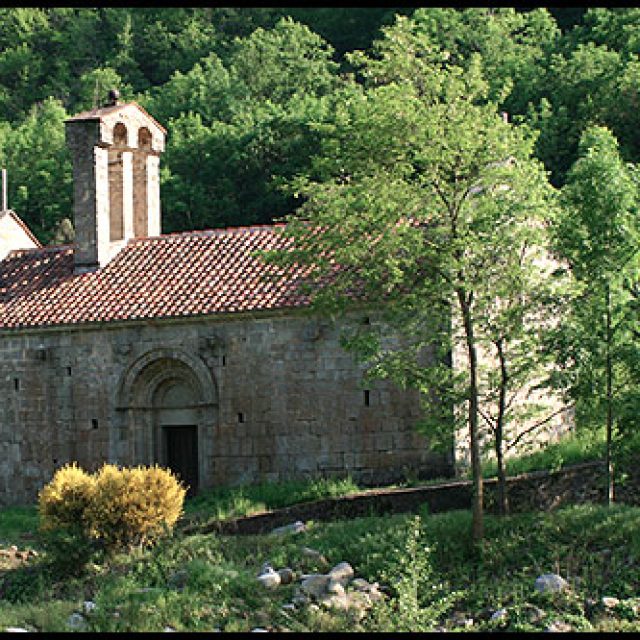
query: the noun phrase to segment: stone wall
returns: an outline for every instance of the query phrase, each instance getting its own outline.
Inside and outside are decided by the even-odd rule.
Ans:
[[[434,513],[471,508],[472,486],[471,481],[455,481],[430,486],[400,489],[374,490],[339,498],[325,499],[251,516],[206,524],[186,526],[185,532],[216,532],[224,534],[253,534],[269,532],[274,528],[297,521],[322,521],[387,514],[413,512],[424,509],[429,513]],[[603,462],[595,461],[571,466],[554,472],[538,471],[508,478],[508,493],[511,513],[552,510],[574,504],[589,503],[604,503],[606,498],[605,481],[605,467]],[[627,481],[616,488],[616,501],[632,505],[640,505],[640,467],[636,465],[630,469]],[[487,513],[495,513],[497,479],[485,480],[485,508]]]
[[[41,486],[50,479],[55,469],[72,460],[92,470],[107,460],[124,464],[166,463],[161,444],[162,424],[197,424],[200,487],[327,475],[350,475],[363,484],[396,482],[408,474],[427,479],[452,473],[452,457],[430,453],[426,440],[414,431],[420,408],[417,393],[399,391],[390,384],[376,383],[365,397],[359,368],[339,344],[339,331],[301,313],[284,316],[241,317],[224,321],[209,318],[178,321],[146,321],[35,331],[6,331],[0,335],[0,382],[4,398],[0,411],[0,504],[33,502]],[[193,396],[186,405],[157,405],[157,398],[172,397],[165,389],[173,383],[192,386]]]

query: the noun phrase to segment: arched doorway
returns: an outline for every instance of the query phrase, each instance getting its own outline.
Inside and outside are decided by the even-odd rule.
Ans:
[[[194,495],[199,489],[211,486],[214,430],[217,424],[218,404],[215,381],[205,364],[198,358],[177,350],[156,349],[137,359],[127,370],[121,379],[117,401],[119,412],[112,431],[111,444],[112,458],[130,464],[158,464],[172,469],[189,488],[189,495]]]
[[[198,410],[199,400],[196,389],[186,379],[176,378],[167,380],[158,385],[153,395],[154,419],[157,449],[156,458],[162,466],[170,468],[188,488],[188,495],[195,495],[199,487],[199,466],[198,427],[199,419]]]

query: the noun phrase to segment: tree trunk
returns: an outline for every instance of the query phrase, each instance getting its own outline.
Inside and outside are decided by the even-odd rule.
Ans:
[[[612,456],[613,424],[613,374],[611,348],[612,344],[612,329],[611,298],[609,285],[608,281],[605,286],[606,318],[606,407],[607,411],[606,420],[606,470],[607,492],[607,505],[611,505],[614,501],[614,470]]]
[[[457,292],[465,333],[465,339],[469,364],[469,393],[468,418],[473,486],[473,514],[472,537],[474,544],[482,541],[484,535],[483,518],[483,482],[481,464],[479,434],[477,369],[478,365],[473,323],[471,317],[470,302],[464,289],[458,287]]]
[[[496,428],[494,442],[497,463],[498,485],[498,507],[500,516],[508,514],[508,501],[503,447],[507,386],[509,381],[502,339],[495,342],[497,349],[501,373],[498,412],[496,423]]]

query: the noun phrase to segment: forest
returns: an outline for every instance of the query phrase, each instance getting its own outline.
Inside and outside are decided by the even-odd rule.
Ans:
[[[438,8],[311,8],[102,8],[7,8],[0,10],[0,165],[8,170],[9,202],[44,244],[66,241],[58,226],[62,218],[71,218],[71,160],[64,142],[64,119],[104,103],[109,89],[117,86],[124,101],[136,100],[168,129],[168,145],[162,160],[163,232],[269,222],[293,212],[302,202],[283,187],[297,174],[309,173],[312,156],[320,152],[322,139],[335,123],[336,106],[354,86],[366,83],[352,52],[380,50],[394,38],[398,17],[406,19],[403,27],[428,40],[434,50],[447,51],[449,65],[465,66],[478,58],[490,90],[487,98],[514,123],[524,123],[536,133],[534,155],[542,161],[555,187],[564,185],[567,171],[577,156],[579,137],[588,124],[606,125],[616,137],[625,161],[638,161],[638,83],[640,68],[637,56],[640,9],[584,9]]]

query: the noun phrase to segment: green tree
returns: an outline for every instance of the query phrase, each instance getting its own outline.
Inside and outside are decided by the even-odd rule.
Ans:
[[[461,419],[469,433],[474,491],[473,539],[479,542],[483,536],[483,490],[481,460],[479,354],[489,344],[482,322],[495,298],[495,286],[507,287],[507,278],[518,279],[503,268],[519,269],[517,260],[510,258],[546,211],[553,193],[539,164],[531,158],[533,140],[526,129],[505,122],[488,96],[489,89],[481,74],[482,62],[477,55],[465,68],[455,67],[407,18],[398,18],[369,56],[359,53],[351,57],[365,81],[365,87],[351,86],[335,97],[335,121],[323,127],[322,152],[315,157],[311,172],[294,181],[294,188],[306,199],[297,215],[289,217],[285,234],[294,239],[294,247],[274,259],[289,264],[292,260],[309,268],[309,291],[315,308],[332,315],[353,309],[354,295],[363,300],[366,309],[376,309],[375,321],[355,326],[344,342],[361,356],[370,377],[387,377],[402,385],[418,387],[429,400],[425,407],[425,425],[446,437]],[[446,361],[451,350],[459,352],[461,368],[451,368]]]
[[[0,128],[0,165],[8,169],[9,206],[17,211],[41,242],[48,242],[51,238],[58,221],[67,216],[72,209],[71,160],[65,143],[63,123],[68,114],[57,100],[49,99],[34,107],[25,120],[15,127],[7,126]]]
[[[332,117],[327,98],[340,83],[336,64],[331,60],[332,50],[322,39],[307,28],[288,19],[281,19],[272,30],[257,29],[250,37],[236,40],[226,64],[215,54],[210,54],[185,74],[177,71],[161,90],[148,92],[141,101],[151,113],[169,124],[169,132],[162,183],[166,231],[229,225],[265,223],[294,209],[296,200],[279,189],[280,181],[291,177],[300,168],[308,165],[310,156],[318,147],[320,137],[313,124]]]
[[[564,184],[567,172],[578,155],[578,145],[581,134],[586,127],[593,125],[607,126],[620,138],[622,154],[629,160],[638,161],[639,125],[637,103],[638,98],[637,84],[640,79],[640,67],[637,56],[626,56],[606,46],[587,42],[563,54],[553,54],[535,107],[531,108],[529,114],[532,123],[540,132],[537,148],[537,154],[552,173],[552,181],[559,186]]]
[[[640,407],[633,370],[637,365],[637,353],[633,342],[634,318],[630,305],[633,301],[632,285],[638,281],[640,228],[638,220],[638,188],[634,170],[621,159],[616,138],[605,127],[590,127],[581,135],[579,157],[570,170],[566,186],[562,190],[562,214],[554,226],[556,243],[560,254],[568,263],[581,289],[574,299],[570,315],[557,337],[558,354],[565,367],[560,380],[576,402],[579,420],[583,423],[600,426],[604,423],[606,432],[607,492],[609,504],[614,500],[614,451],[616,438],[619,434],[623,416],[629,413],[630,405],[636,411]]]
[[[479,367],[480,411],[486,430],[484,441],[493,449],[497,464],[499,513],[506,514],[508,510],[505,458],[508,453],[530,443],[540,430],[553,421],[562,418],[567,409],[560,397],[550,396],[547,383],[554,370],[553,354],[543,346],[564,312],[564,305],[571,283],[552,258],[547,230],[538,211],[520,222],[524,227],[511,236],[513,246],[497,255],[493,270],[488,270],[485,286],[493,295],[477,301],[476,313],[486,355],[485,362]],[[545,216],[551,215],[554,203],[550,200]]]

